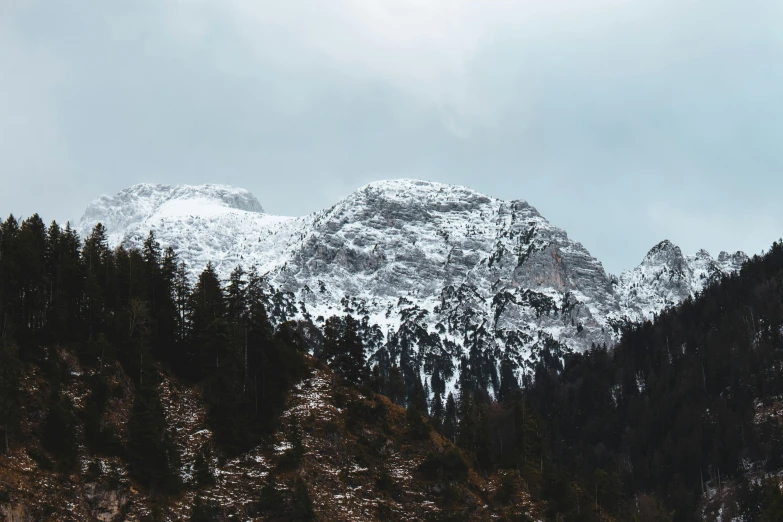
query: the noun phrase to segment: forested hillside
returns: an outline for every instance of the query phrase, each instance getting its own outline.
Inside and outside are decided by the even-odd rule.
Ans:
[[[0,457],[0,512],[33,520],[69,518],[55,502],[57,491],[66,492],[72,520],[95,515],[95,508],[78,511],[97,485],[115,501],[108,520],[226,520],[231,515],[260,520],[373,519],[487,520],[492,519],[687,521],[701,519],[781,520],[783,503],[776,473],[783,468],[783,431],[780,426],[781,366],[783,351],[783,245],[776,243],[765,256],[752,258],[741,270],[650,322],[630,328],[617,345],[576,354],[548,338],[531,373],[520,375],[511,360],[501,354],[496,368],[479,348],[466,352],[456,368],[440,366],[437,358],[406,362],[406,349],[387,360],[367,359],[378,337],[365,318],[342,313],[326,319],[321,327],[306,321],[272,324],[268,318],[280,305],[261,274],[236,270],[222,282],[210,264],[194,282],[173,250],[162,251],[151,233],[140,249],[108,248],[105,229],[99,225],[82,241],[70,227],[48,226],[36,215],[19,223],[12,216],[0,225],[0,422],[4,457]],[[33,483],[48,484],[46,500],[34,501]],[[449,393],[445,383],[455,375],[458,387]],[[425,367],[427,378],[403,369]]]
[[[428,419],[428,393],[419,381],[416,403],[406,410],[377,395],[378,390],[405,404],[405,381],[395,365],[388,379],[368,367],[359,321],[349,316],[328,319],[322,333],[309,324],[284,323],[272,328],[266,313],[279,305],[267,292],[262,276],[235,271],[228,282],[220,282],[210,265],[192,284],[173,250],[162,251],[151,234],[141,250],[108,249],[104,228],[98,225],[83,242],[70,227],[46,226],[37,215],[20,223],[11,216],[0,227],[0,423],[4,456],[0,458],[0,514],[11,520],[228,520],[228,516],[254,520],[362,520],[384,518],[450,520],[489,520],[501,513],[513,520],[528,520],[537,510],[519,473],[477,473],[453,442],[434,431]],[[456,409],[453,396],[445,409],[455,437]]]
[[[600,346],[584,354],[570,355],[563,360],[544,358],[524,396],[548,423],[552,459],[587,481],[593,475],[607,505],[619,506],[645,491],[663,502],[675,521],[694,520],[703,515],[707,520],[783,520],[779,473],[783,467],[783,435],[780,404],[783,382],[783,244],[775,243],[766,255],[753,257],[739,272],[706,289],[701,295],[659,315],[655,321],[632,327],[612,351]]]

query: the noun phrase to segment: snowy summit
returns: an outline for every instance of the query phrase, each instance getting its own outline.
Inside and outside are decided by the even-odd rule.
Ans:
[[[163,247],[172,246],[194,275],[211,261],[224,278],[238,265],[267,274],[269,289],[279,304],[276,320],[307,319],[317,325],[330,316],[351,313],[358,316],[383,339],[413,343],[418,349],[437,352],[456,363],[470,349],[482,351],[496,361],[506,356],[522,369],[534,362],[541,348],[554,342],[568,350],[584,351],[593,344],[613,344],[622,324],[644,320],[700,290],[710,282],[741,267],[745,254],[722,254],[716,262],[704,250],[689,258],[668,241],[653,248],[638,267],[618,278],[607,274],[600,262],[562,230],[552,225],[524,200],[502,201],[463,187],[416,180],[376,181],[360,188],[329,209],[298,218],[266,215],[257,199],[246,190],[220,185],[183,186],[137,185],[112,196],[102,196],[88,207],[78,229],[84,237],[98,221],[108,228],[111,245],[140,246],[151,230]]]

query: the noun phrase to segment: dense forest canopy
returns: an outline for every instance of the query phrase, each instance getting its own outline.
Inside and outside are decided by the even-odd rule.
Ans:
[[[238,452],[258,442],[258,438],[272,427],[288,388],[304,373],[303,348],[285,329],[296,327],[283,324],[276,333],[267,319],[261,277],[237,270],[225,287],[209,265],[193,285],[172,249],[163,250],[151,235],[140,250],[108,249],[104,228],[99,224],[83,242],[70,227],[46,226],[36,214],[19,224],[12,216],[0,226],[0,392],[0,419],[6,447],[13,442],[18,416],[18,381],[26,365],[34,363],[48,368],[51,388],[50,426],[53,433],[67,433],[74,419],[61,399],[57,384],[64,369],[46,366],[57,358],[50,356],[55,347],[68,346],[86,364],[100,366],[117,359],[138,391],[129,428],[132,441],[126,451],[135,475],[145,484],[174,487],[176,460],[164,435],[164,421],[156,389],[159,373],[169,372],[203,385],[216,437],[227,451]],[[96,433],[105,400],[103,386],[98,377],[88,411],[97,418],[91,419],[86,435],[96,448],[117,450],[109,434]],[[55,454],[73,454],[73,444],[58,440]]]
[[[574,355],[552,340],[546,344],[532,375],[518,376],[511,362],[502,358],[496,368],[479,348],[466,351],[457,369],[436,360],[423,361],[431,378],[425,379],[411,360],[407,338],[391,335],[387,339],[363,317],[345,315],[328,318],[313,340],[313,326],[292,321],[273,325],[267,313],[275,304],[260,273],[238,267],[227,281],[220,281],[211,264],[193,282],[172,248],[163,250],[151,234],[140,249],[108,249],[105,229],[100,224],[82,241],[70,226],[46,225],[37,214],[19,223],[12,215],[0,225],[0,428],[4,452],[25,441],[18,439],[20,382],[31,364],[45,369],[50,397],[40,439],[63,470],[75,466],[76,423],[84,423],[84,442],[91,450],[124,456],[135,479],[158,494],[167,495],[181,487],[176,450],[168,439],[157,385],[161,375],[170,374],[203,388],[211,427],[222,451],[232,456],[259,444],[275,425],[289,389],[308,372],[304,356],[309,350],[350,385],[381,394],[406,407],[413,426],[432,425],[457,445],[477,472],[501,468],[518,470],[533,495],[547,503],[552,520],[696,520],[708,493],[730,491],[722,500],[741,520],[781,520],[783,501],[774,474],[783,468],[783,432],[777,418],[760,418],[758,412],[783,397],[783,244],[775,243],[766,255],[753,257],[742,270],[649,322],[628,328],[619,344]],[[126,445],[101,427],[108,391],[99,371],[80,420],[59,390],[65,370],[51,354],[65,346],[84,363],[98,369],[117,361],[136,390]],[[447,393],[445,382],[456,374],[457,392]],[[438,461],[431,465],[442,473],[450,464]]]

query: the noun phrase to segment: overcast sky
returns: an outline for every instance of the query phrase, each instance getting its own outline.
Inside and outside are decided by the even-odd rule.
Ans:
[[[781,0],[270,0],[0,0],[0,214],[28,215],[37,211],[47,220],[77,220],[90,200],[139,182],[233,184],[253,191],[269,213],[300,215],[328,207],[358,187],[372,180],[411,177],[465,185],[501,199],[526,199],[547,218],[582,243],[614,274],[637,264],[652,245],[667,237],[691,254],[698,249],[760,252],[783,234],[783,7]]]

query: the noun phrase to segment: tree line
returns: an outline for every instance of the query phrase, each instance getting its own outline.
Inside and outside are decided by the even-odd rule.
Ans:
[[[272,325],[267,314],[273,300],[261,274],[236,268],[224,284],[210,263],[193,282],[173,249],[162,249],[151,233],[140,249],[109,248],[105,229],[98,224],[83,242],[70,226],[48,225],[35,215],[21,222],[11,217],[0,225],[0,428],[5,451],[19,440],[19,383],[28,364],[45,367],[50,388],[42,441],[64,466],[74,463],[75,441],[46,434],[73,432],[74,414],[61,393],[65,372],[51,355],[55,346],[67,346],[86,364],[98,369],[85,409],[85,439],[96,450],[125,454],[134,476],[153,489],[177,489],[177,456],[168,437],[156,384],[166,371],[202,386],[215,439],[227,453],[238,453],[257,444],[275,425],[288,389],[308,371],[303,354],[309,349],[348,383],[386,396],[407,409],[411,420],[425,419],[467,454],[478,472],[500,468],[518,471],[535,498],[546,501],[553,519],[591,521],[607,513],[624,520],[695,520],[702,493],[734,483],[736,516],[743,520],[781,519],[779,491],[768,481],[747,481],[750,476],[768,477],[783,467],[783,431],[775,418],[759,420],[754,413],[783,395],[783,244],[775,243],[766,255],[753,257],[742,269],[652,321],[628,328],[615,348],[597,347],[583,354],[573,354],[553,340],[546,339],[531,375],[519,375],[511,359],[501,356],[496,368],[476,341],[453,369],[450,356],[420,359],[415,344],[429,342],[415,321],[384,339],[377,327],[349,314],[326,319],[314,347],[306,346],[296,322]],[[134,383],[135,393],[127,446],[101,428],[109,393],[99,370],[115,360]],[[456,376],[456,389],[447,392],[446,383]]]
[[[169,373],[203,387],[210,426],[220,447],[230,455],[259,444],[260,438],[274,427],[289,388],[307,372],[303,344],[292,323],[273,328],[266,314],[267,299],[261,275],[236,269],[225,286],[210,263],[192,284],[186,267],[170,247],[164,251],[151,233],[140,249],[109,248],[105,228],[99,224],[83,242],[69,225],[62,227],[53,222],[48,228],[37,214],[20,222],[11,216],[0,225],[0,427],[4,452],[8,452],[20,435],[21,380],[32,364],[43,369],[47,382],[47,407],[40,437],[46,449],[58,458],[58,465],[68,468],[76,464],[75,414],[62,390],[69,373],[55,351],[64,346],[95,372],[84,410],[85,441],[92,450],[126,456],[132,475],[153,490],[166,491],[179,487],[178,456],[166,433],[166,423],[158,391],[161,374]],[[117,435],[102,428],[109,392],[103,369],[116,361],[133,384],[134,397],[126,445],[120,444]]]

